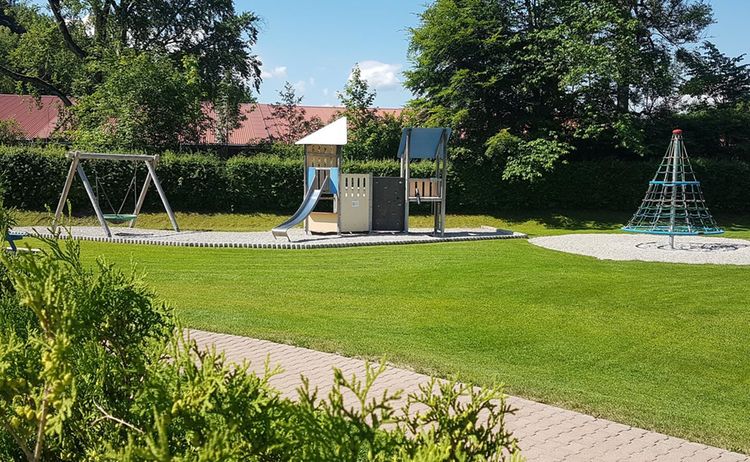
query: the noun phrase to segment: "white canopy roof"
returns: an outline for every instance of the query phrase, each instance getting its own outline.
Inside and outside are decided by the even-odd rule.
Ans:
[[[347,121],[346,117],[342,117],[318,130],[308,135],[295,143],[298,145],[337,145],[341,146],[347,144]]]

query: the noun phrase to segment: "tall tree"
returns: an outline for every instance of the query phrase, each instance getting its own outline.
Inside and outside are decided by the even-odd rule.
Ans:
[[[686,67],[686,78],[681,87],[683,94],[696,98],[701,104],[712,104],[722,106],[729,106],[746,101],[750,101],[750,64],[742,64],[745,54],[731,58],[720,52],[712,42],[705,42],[700,49],[691,51],[683,50],[678,54],[678,59]]]
[[[301,106],[303,95],[298,96],[294,87],[290,82],[285,82],[284,87],[278,91],[279,100],[271,106],[271,120],[276,132],[274,140],[286,144],[291,144],[310,133],[322,127],[323,124],[319,117],[315,116],[308,119],[305,108]]]
[[[346,116],[349,127],[348,143],[344,150],[345,155],[350,158],[363,159],[376,159],[392,157],[397,149],[403,124],[403,118],[385,114],[379,114],[373,106],[377,95],[375,90],[370,88],[368,83],[362,76],[359,66],[355,65],[347,82],[342,91],[337,93],[339,99],[344,108],[336,116]]]
[[[48,15],[36,6],[22,2],[17,4],[2,0],[0,4],[0,73],[25,85],[28,91],[58,96],[67,107],[72,104],[71,98],[90,94],[106,78],[108,61],[127,51],[168,56],[178,68],[186,56],[196,58],[203,91],[212,99],[218,94],[223,79],[228,72],[249,89],[257,90],[260,82],[260,60],[251,51],[258,38],[258,17],[251,13],[236,13],[232,0],[47,0]]]
[[[363,127],[376,118],[376,111],[372,108],[376,97],[376,92],[371,90],[367,81],[362,78],[359,66],[355,65],[352,70],[349,78],[341,92],[337,92],[337,96],[344,108],[340,114],[347,117],[350,129],[356,132],[359,128]]]
[[[255,101],[251,95],[247,92],[243,86],[231,72],[227,71],[221,81],[218,87],[216,96],[213,101],[212,105],[215,116],[213,123],[218,143],[223,144],[229,143],[232,132],[241,126],[241,122],[246,118],[241,109],[241,104]]]
[[[422,13],[420,24],[411,30],[410,57],[414,66],[406,75],[406,85],[418,96],[412,105],[431,123],[449,125],[461,130],[463,143],[480,146],[503,129],[523,138],[606,139],[637,149],[635,120],[675,92],[674,55],[681,46],[698,40],[701,33],[712,20],[710,7],[700,0],[437,0]]]
[[[195,59],[186,57],[181,67],[177,68],[168,58],[146,53],[131,53],[118,59],[118,65],[111,65],[109,74],[93,93],[81,99],[70,109],[79,121],[73,135],[77,146],[94,149],[135,149],[140,150],[176,148],[181,144],[197,144],[208,125],[203,111],[198,66]]]

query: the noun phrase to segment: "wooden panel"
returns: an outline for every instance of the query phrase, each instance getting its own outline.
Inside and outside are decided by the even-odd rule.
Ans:
[[[432,198],[436,199],[441,197],[441,180],[433,178],[410,178],[409,183],[409,197],[411,201],[418,197],[424,199]]]
[[[308,230],[313,233],[338,233],[338,218],[336,213],[328,212],[312,212],[308,218]]]
[[[308,154],[326,154],[335,156],[337,152],[337,146],[333,145],[307,145],[306,147]]]
[[[340,178],[339,190],[340,212],[340,224],[342,232],[370,232],[371,204],[372,174],[342,174]]]

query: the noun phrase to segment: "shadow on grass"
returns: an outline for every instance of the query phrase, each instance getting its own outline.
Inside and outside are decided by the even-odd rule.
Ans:
[[[566,210],[562,211],[504,211],[493,213],[493,217],[507,222],[512,225],[533,221],[549,229],[560,229],[570,231],[598,231],[617,230],[630,218],[630,214],[620,212],[598,211]]]

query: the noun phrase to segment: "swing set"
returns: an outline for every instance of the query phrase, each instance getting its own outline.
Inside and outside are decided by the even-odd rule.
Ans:
[[[100,224],[107,237],[113,237],[108,224],[121,224],[128,223],[129,228],[133,228],[143,205],[149,188],[152,182],[156,188],[174,230],[179,233],[179,227],[161,184],[156,174],[156,165],[159,159],[159,155],[117,154],[91,153],[75,151],[67,154],[67,158],[71,160],[70,168],[57,207],[52,227],[53,231],[57,230],[76,172],[80,178]],[[133,162],[133,175],[119,208],[115,208],[100,179],[97,171],[94,166],[95,179],[93,188],[82,165],[82,160],[108,160]],[[139,194],[137,172],[140,161],[146,164],[147,173]],[[122,212],[132,191],[135,204],[132,214]],[[109,207],[112,213],[103,213],[100,204],[100,192]]]

